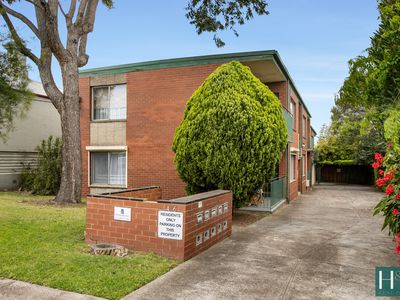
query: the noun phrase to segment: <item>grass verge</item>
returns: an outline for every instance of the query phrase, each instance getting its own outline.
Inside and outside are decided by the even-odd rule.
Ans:
[[[3,192],[0,196],[0,277],[25,281],[59,289],[98,296],[111,299],[118,299],[158,277],[177,265],[176,261],[164,258],[151,254],[135,253],[123,258],[104,256],[94,256],[89,254],[87,245],[84,240],[85,218],[85,205],[63,207],[32,204],[36,201],[50,199],[42,196],[28,196],[17,193]]]

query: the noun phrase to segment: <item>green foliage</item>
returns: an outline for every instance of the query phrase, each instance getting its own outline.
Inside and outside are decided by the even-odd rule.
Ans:
[[[23,190],[29,191],[35,194],[46,195],[55,195],[58,191],[60,185],[61,171],[61,150],[62,146],[61,139],[50,136],[47,140],[43,140],[40,145],[36,149],[38,152],[37,166],[26,165],[20,177],[20,188]]]
[[[172,149],[176,153],[175,160],[177,169],[181,177],[187,184],[187,193],[195,193],[215,189],[229,189],[233,191],[235,205],[239,206],[248,199],[251,195],[274,175],[275,168],[281,157],[282,152],[287,142],[287,130],[279,100],[271,91],[252,74],[249,68],[237,62],[232,62],[221,66],[210,75],[197,91],[189,99],[184,115],[184,119],[176,131]]]
[[[380,24],[378,30],[371,39],[371,45],[368,49],[369,58],[371,66],[367,75],[368,97],[369,104],[377,108],[384,109],[392,107],[396,105],[400,102],[400,0],[380,0],[378,7],[380,14]]]
[[[16,117],[22,117],[29,107],[33,96],[27,89],[28,79],[26,66],[20,54],[16,50],[13,44],[7,42],[4,46],[7,52],[0,52],[0,138],[6,140],[8,134],[13,128],[13,122]]]
[[[190,24],[195,25],[197,33],[200,34],[204,32],[215,32],[229,29],[233,31],[236,36],[238,36],[238,32],[234,29],[235,25],[243,25],[247,21],[253,18],[254,14],[261,15],[268,15],[267,6],[268,4],[263,0],[239,0],[233,1],[221,0],[190,0],[186,7],[186,17],[190,20]],[[223,46],[226,44],[214,33],[214,40],[218,48]]]
[[[385,137],[390,144],[391,142],[391,146],[396,154],[400,156],[400,108],[396,108],[392,110],[391,109],[389,116],[385,122],[384,126],[385,130]]]
[[[400,253],[400,236],[398,235],[400,232],[400,218],[399,214],[400,206],[400,140],[399,136],[400,132],[400,112],[398,108],[395,108],[390,110],[389,116],[385,122],[384,126],[385,130],[385,136],[388,142],[387,150],[382,166],[379,161],[375,162],[379,165],[380,172],[385,173],[378,177],[376,185],[386,192],[386,196],[378,203],[374,210],[374,215],[379,214],[383,214],[385,218],[382,228],[383,231],[387,226],[390,235],[397,236],[399,244],[396,248],[396,252]]]
[[[345,166],[356,165],[355,161],[351,160],[338,160],[334,161],[318,161],[318,165],[334,165]]]

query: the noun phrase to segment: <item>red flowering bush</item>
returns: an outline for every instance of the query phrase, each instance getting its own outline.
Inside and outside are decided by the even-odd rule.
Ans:
[[[396,108],[397,109],[392,110],[385,122],[384,126],[385,132],[385,137],[388,142],[385,157],[378,153],[375,154],[375,161],[372,166],[376,177],[376,186],[386,193],[385,195],[376,206],[374,210],[374,215],[381,214],[385,217],[382,229],[389,228],[389,235],[393,235],[393,240],[397,242],[395,249],[396,253],[400,254],[400,133],[400,107]]]
[[[400,156],[392,147],[388,147],[387,152],[384,158],[378,153],[375,154],[375,161],[372,167],[375,169],[377,178],[375,182],[376,186],[381,190],[385,192],[385,197],[375,206],[374,215],[379,214],[383,214],[385,218],[382,230],[389,228],[389,235],[394,236],[397,243],[395,250],[396,253],[400,254]]]

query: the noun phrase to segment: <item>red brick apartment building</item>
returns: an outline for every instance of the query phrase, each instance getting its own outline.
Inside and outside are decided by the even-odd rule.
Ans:
[[[289,131],[289,140],[276,174],[283,183],[284,197],[291,201],[312,188],[313,180],[313,141],[315,134],[311,126],[311,115],[295,86],[277,51],[250,52],[180,58],[129,64],[84,70],[80,73],[81,116],[81,133],[83,164],[83,194],[108,192],[128,188],[151,185],[159,185],[162,189],[163,196],[168,199],[185,195],[185,183],[180,180],[173,161],[172,143],[175,130],[182,120],[186,103],[192,94],[219,65],[231,61],[238,61],[250,67],[253,73],[277,95],[282,105],[284,115]]]

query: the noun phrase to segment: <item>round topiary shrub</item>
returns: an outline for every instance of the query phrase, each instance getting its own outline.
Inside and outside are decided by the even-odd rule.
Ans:
[[[187,192],[191,194],[216,189],[230,189],[233,193],[235,206],[240,206],[274,175],[275,170],[287,141],[287,128],[282,113],[282,109],[278,98],[257,78],[252,74],[249,68],[238,62],[231,62],[218,67],[194,93],[189,100],[186,107],[183,121],[176,130],[173,146],[173,150],[176,154],[175,161],[179,175],[187,184]]]

